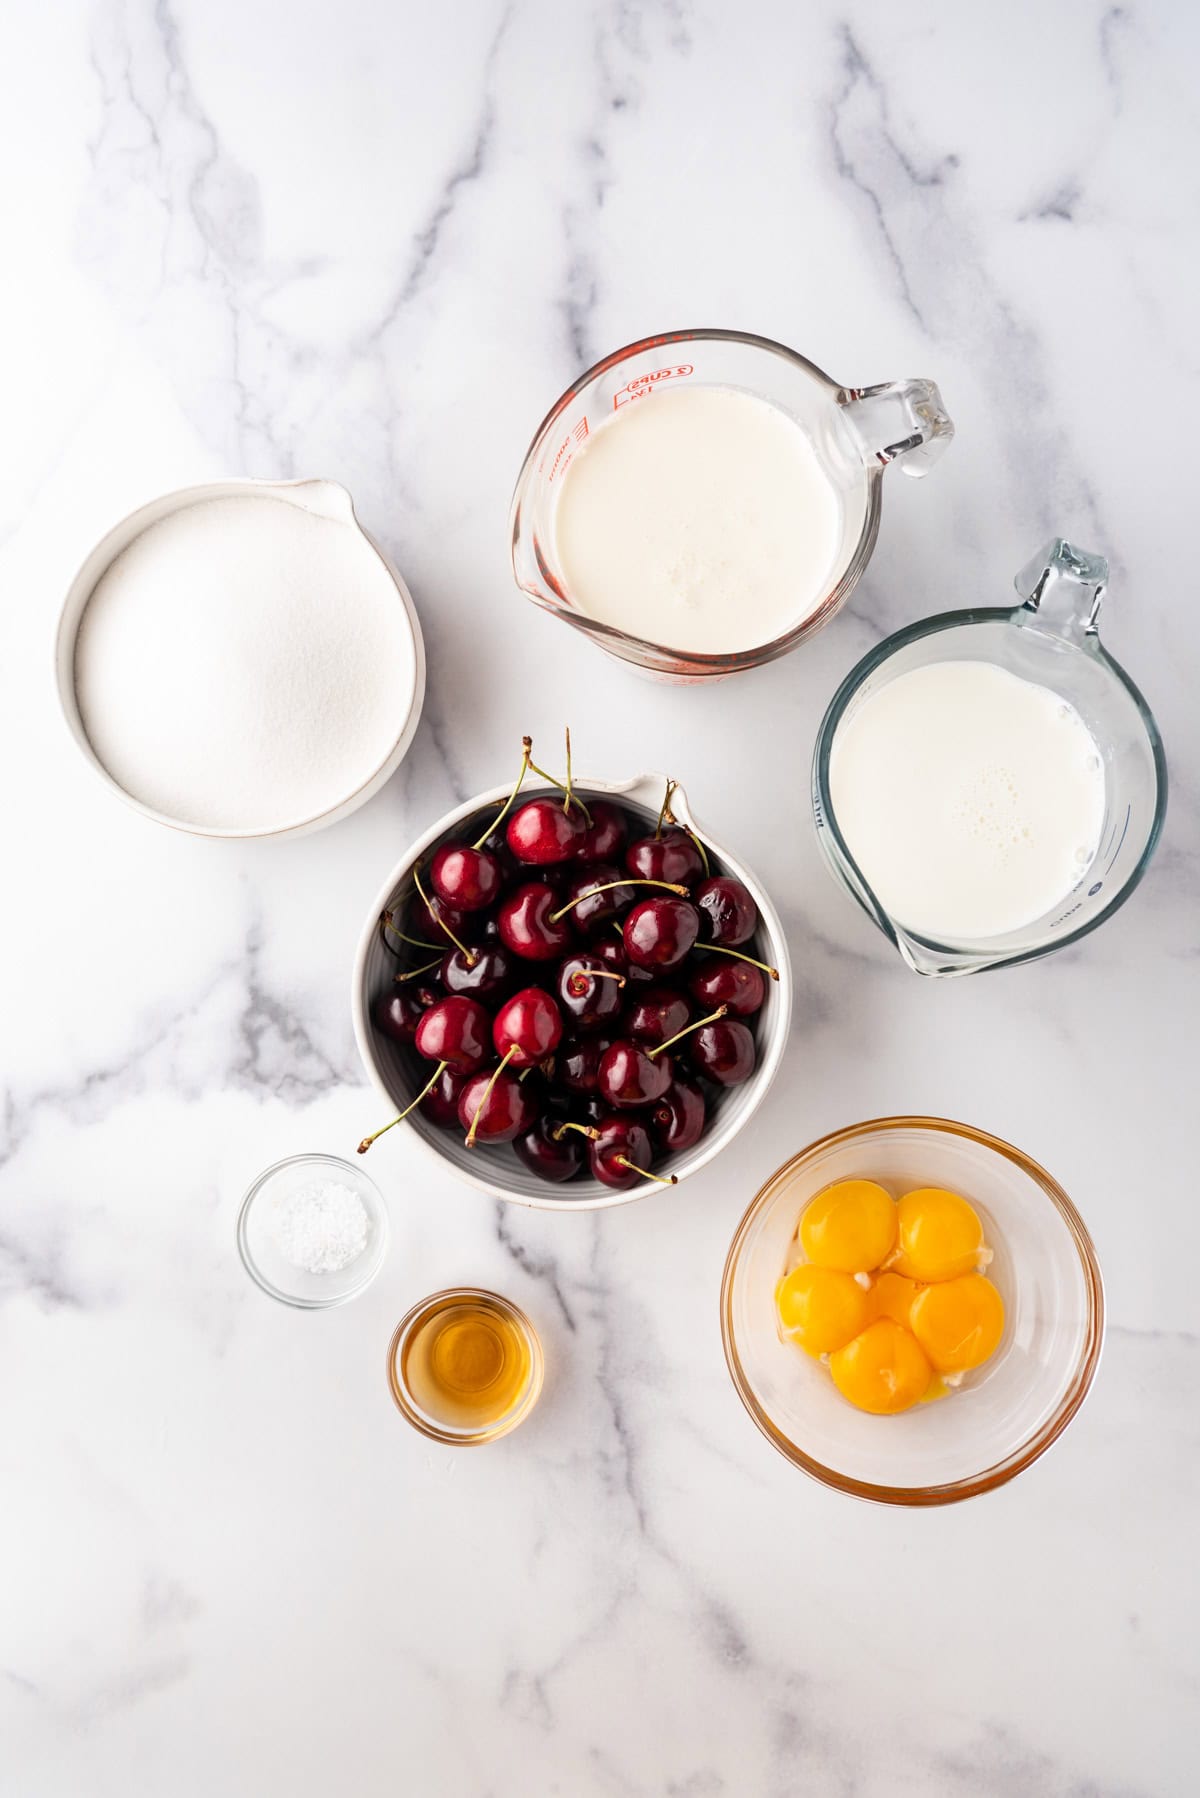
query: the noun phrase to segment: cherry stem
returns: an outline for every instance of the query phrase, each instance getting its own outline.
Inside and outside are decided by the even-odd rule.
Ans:
[[[492,820],[478,841],[472,846],[476,851],[482,850],[488,838],[495,831],[511,809],[521,789],[526,774],[531,766],[530,755],[533,741],[528,735],[521,740],[523,745],[521,766],[515,786],[500,811]]]
[[[713,943],[697,943],[696,948],[711,953],[721,953],[746,962],[758,968],[773,980],[778,982],[780,977],[777,969],[737,950]]]
[[[565,793],[569,792],[565,784],[530,760],[530,770],[552,786]],[[568,795],[570,803],[578,807],[583,814],[589,826],[592,822],[591,814],[588,808],[578,796],[572,793]]]
[[[681,825],[671,810],[671,800],[678,784],[668,777],[667,788],[655,832],[656,839],[660,838],[664,822],[682,830],[694,845],[700,857],[706,878],[712,874],[707,849],[696,833],[685,825]]]
[[[358,1146],[357,1153],[364,1154],[378,1138],[405,1119],[433,1087],[448,1066],[447,1062],[443,1061],[438,1064],[428,1082],[406,1108],[394,1119],[375,1133],[363,1139]]]
[[[413,946],[429,949],[439,949],[439,945],[419,939],[414,938],[401,931],[394,921],[395,914],[389,910],[385,910],[381,916],[381,922],[385,930],[389,930],[402,941]]]
[[[458,951],[463,955],[468,967],[473,968],[479,960],[475,950],[467,948],[451,930],[442,917],[434,911],[430,900],[422,886],[420,876],[420,861],[413,866],[413,877],[416,890],[425,904],[428,913],[443,931]],[[431,947],[435,945],[425,945]]]
[[[563,809],[565,814],[569,814],[570,807],[572,800],[572,768],[571,739],[569,726],[565,726],[566,788]]]
[[[405,983],[420,976],[434,968],[439,967],[443,958],[440,952],[434,959],[403,973],[397,974],[394,978],[397,984]]]
[[[561,1141],[563,1134],[568,1130],[577,1132],[592,1141],[598,1140],[599,1131],[593,1127],[570,1121],[564,1121],[552,1128],[550,1134],[555,1141]]]
[[[648,1058],[652,1059],[683,1038],[705,1025],[719,1020],[727,1014],[728,1006],[723,1004],[712,1013],[689,1024],[682,1030],[647,1052]]]
[[[584,900],[608,890],[626,886],[651,886],[664,889],[686,898],[688,889],[681,884],[649,879],[631,879],[627,878],[590,887],[549,916],[548,922],[556,922]]]
[[[615,980],[621,988],[626,984],[626,977],[614,970],[590,969],[579,970],[568,979],[568,989],[574,997],[583,997],[588,989],[588,981],[597,978],[606,978]]]
[[[614,1157],[616,1165],[624,1167],[644,1178],[658,1183],[672,1186],[678,1184],[678,1177],[673,1174],[669,1176],[661,1176],[640,1168],[624,1155],[619,1155]]]
[[[475,1146],[477,1126],[481,1115],[500,1075],[516,1050],[516,1044],[509,1047],[490,1079],[472,1116],[472,1121],[465,1140],[465,1144],[469,1149]]]
[[[706,878],[710,876],[711,870],[709,859],[705,846],[699,837],[692,831],[685,826],[680,826],[693,843],[701,859]]]
[[[670,817],[670,800],[675,789],[676,783],[672,778],[666,776],[666,785],[662,804],[656,824],[655,835],[656,840],[661,839],[663,825]]]

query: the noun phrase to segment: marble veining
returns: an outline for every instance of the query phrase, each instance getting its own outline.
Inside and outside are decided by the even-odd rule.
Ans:
[[[1183,1798],[1200,1766],[1195,1557],[1198,1208],[1190,1200],[1196,1050],[1197,630],[1186,559],[1195,359],[1198,20],[1171,0],[1008,8],[604,0],[270,7],[196,0],[70,0],[14,18],[0,78],[7,350],[0,522],[0,723],[7,751],[0,1151],[0,1792],[31,1798],[358,1793],[426,1798]],[[324,1315],[285,1314],[245,1281],[232,1242],[240,1194],[267,1161],[306,1147],[347,1153],[379,1120],[352,1043],[347,982],[360,921],[405,846],[446,808],[509,776],[526,730],[549,761],[570,722],[579,770],[609,780],[666,767],[776,896],[796,961],[796,1003],[786,1069],[750,1131],[699,1176],[645,1204],[574,1218],[516,1211],[460,1186],[397,1131],[371,1152],[395,1236],[383,1275],[361,1301]],[[1082,1207],[1105,1267],[1112,1326],[1095,1392],[1039,1466],[989,1500],[917,1517],[850,1503],[802,1479],[756,1434],[727,1380],[715,1311],[723,1257],[744,1204],[786,1154],[840,1123],[906,1109],[968,1119],[1043,1160]],[[959,984],[916,981],[824,876],[806,816],[810,747],[832,688],[873,641],[924,612],[1007,601],[1013,571],[1058,531],[1111,558],[1104,639],[1146,692],[1167,740],[1173,791],[1165,841],[1142,891],[1104,930],[1054,960]],[[525,447],[545,409],[583,365],[633,336],[697,323],[775,335],[849,383],[925,374],[939,380],[959,435],[924,483],[888,474],[879,550],[844,614],[798,655],[710,692],[649,686],[516,597],[507,561],[506,508]],[[158,491],[227,474],[338,478],[411,584],[430,652],[427,711],[404,767],[370,807],[319,837],[219,846],[160,831],[118,805],[81,763],[57,717],[48,664],[56,611],[75,564],[113,519]],[[484,1453],[446,1453],[404,1429],[387,1396],[382,1357],[394,1322],[422,1293],[457,1282],[498,1286],[534,1315],[548,1354],[544,1400],[521,1432]]]

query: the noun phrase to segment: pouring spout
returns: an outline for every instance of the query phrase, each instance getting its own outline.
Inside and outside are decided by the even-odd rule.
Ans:
[[[911,936],[893,920],[889,920],[888,931],[903,961],[913,972],[926,977],[945,978],[961,976],[999,965],[1013,958],[1011,953],[987,953],[986,949],[972,950],[959,950],[931,945]]]

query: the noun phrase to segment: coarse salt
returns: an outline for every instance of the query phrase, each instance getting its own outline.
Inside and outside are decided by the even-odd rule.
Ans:
[[[343,1183],[328,1181],[302,1187],[276,1200],[273,1212],[274,1235],[280,1252],[292,1267],[311,1274],[334,1273],[346,1268],[366,1250],[370,1228],[368,1214],[356,1191]]]

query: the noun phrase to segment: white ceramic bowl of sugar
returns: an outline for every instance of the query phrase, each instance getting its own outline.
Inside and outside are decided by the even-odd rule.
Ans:
[[[230,480],[177,490],[145,504],[113,527],[88,555],[71,584],[61,613],[56,646],[57,687],[68,727],[89,763],[111,789],[143,815],[191,834],[227,839],[303,835],[345,817],[377,792],[399,765],[416,731],[424,695],[426,658],[415,608],[402,576],[358,523],[349,493],[335,482]]]

